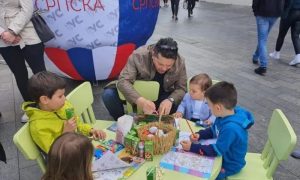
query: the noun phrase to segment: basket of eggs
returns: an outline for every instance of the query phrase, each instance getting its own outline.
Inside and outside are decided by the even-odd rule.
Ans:
[[[154,146],[153,151],[154,155],[162,154],[168,152],[171,148],[173,146],[176,135],[176,129],[173,125],[173,124],[158,122],[151,122],[141,127],[137,130],[140,140],[145,141],[152,141]]]

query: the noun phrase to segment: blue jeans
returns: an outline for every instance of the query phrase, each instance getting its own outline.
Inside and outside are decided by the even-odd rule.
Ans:
[[[122,100],[119,97],[118,92],[116,88],[106,88],[103,93],[102,96],[102,97],[104,104],[112,117],[113,117],[114,120],[117,120],[119,117],[124,115],[124,108]]]
[[[256,16],[257,29],[258,39],[258,44],[255,52],[253,55],[253,60],[260,60],[260,67],[262,67],[266,68],[268,63],[267,47],[267,43],[268,35],[271,29],[275,23],[277,19],[277,17],[268,17]]]

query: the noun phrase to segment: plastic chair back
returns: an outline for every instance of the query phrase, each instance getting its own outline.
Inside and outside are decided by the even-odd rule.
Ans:
[[[83,83],[77,87],[67,95],[66,99],[74,106],[75,114],[80,115],[84,123],[93,124],[97,121],[96,120],[93,109],[92,108],[92,104],[94,100],[92,90],[91,85],[89,82],[85,82]]]
[[[136,80],[133,85],[134,89],[143,97],[144,97],[149,100],[154,101],[155,101],[158,99],[159,91],[160,86],[158,82],[154,81],[146,81]],[[131,113],[133,112],[138,114],[142,114],[143,112],[141,111],[143,110],[138,107],[136,111],[134,111],[133,106],[127,101],[126,101],[127,113]],[[118,89],[118,93],[121,100],[126,100],[124,96]]]
[[[36,160],[43,173],[45,173],[46,169],[46,166],[43,158],[38,148],[32,139],[29,128],[29,123],[26,123],[20,128],[14,136],[13,139],[14,144],[16,145],[19,151],[23,154],[26,159],[31,160]]]
[[[284,114],[280,109],[275,109],[270,120],[267,133],[268,133],[268,140],[264,148],[261,158],[262,158],[264,162],[263,166],[267,169],[267,177],[270,178],[272,177],[280,161],[285,160],[286,160],[295,147],[297,139],[296,135],[293,129],[288,120]]]

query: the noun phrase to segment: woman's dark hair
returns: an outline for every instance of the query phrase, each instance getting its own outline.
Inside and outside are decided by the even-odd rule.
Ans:
[[[155,56],[157,57],[159,53],[162,57],[166,58],[170,58],[176,60],[178,55],[178,51],[177,42],[175,41],[171,38],[161,38],[155,45],[153,51]]]
[[[93,153],[93,146],[89,139],[81,134],[74,133],[68,132],[70,133],[65,133],[56,139],[53,143],[50,149],[48,156],[48,162],[46,172],[42,178],[42,180],[93,180],[92,172],[91,169]]]
[[[209,99],[213,104],[222,104],[225,108],[230,110],[234,108],[236,106],[237,102],[237,92],[233,84],[225,81],[222,81],[212,86],[205,91],[205,97]]]
[[[31,100],[37,103],[38,103],[41,96],[46,96],[51,99],[54,93],[59,89],[65,89],[66,85],[66,83],[64,79],[53,73],[47,71],[43,71],[33,75],[29,80],[28,83],[28,92],[31,98]]]

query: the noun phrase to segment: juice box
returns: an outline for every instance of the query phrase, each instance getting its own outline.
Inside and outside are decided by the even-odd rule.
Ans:
[[[154,146],[153,141],[145,141],[145,160],[149,161],[153,161],[153,156]]]
[[[124,145],[126,152],[130,152],[131,154],[132,148],[132,142],[134,137],[128,134],[127,134],[124,139]]]
[[[138,155],[138,146],[140,139],[136,137],[133,137],[132,142],[131,140],[132,145],[131,143],[132,148],[131,146],[132,149],[131,154],[135,156]]]
[[[147,180],[156,180],[156,168],[155,167],[151,167],[147,169],[146,174]]]

